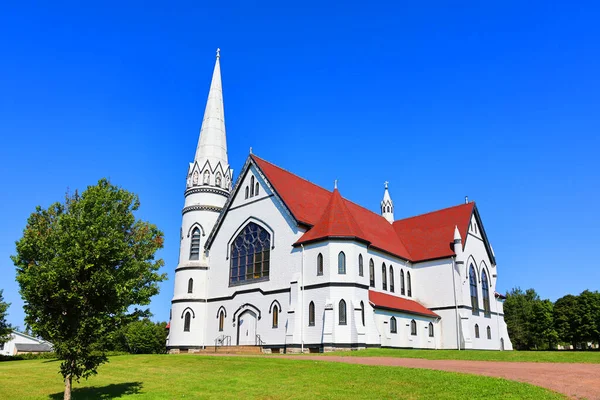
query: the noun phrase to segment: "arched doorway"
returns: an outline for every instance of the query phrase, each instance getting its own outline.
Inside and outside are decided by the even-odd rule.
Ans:
[[[256,345],[256,333],[257,317],[256,313],[251,310],[245,310],[238,318],[237,341],[237,345]]]

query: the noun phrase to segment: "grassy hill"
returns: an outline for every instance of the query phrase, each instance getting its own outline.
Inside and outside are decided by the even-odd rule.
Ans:
[[[561,395],[531,385],[493,378],[438,371],[332,363],[319,361],[278,359],[274,357],[217,357],[186,355],[130,355],[111,357],[110,362],[100,367],[98,375],[78,384],[74,383],[73,399],[102,399],[125,398],[162,399],[195,399],[199,398],[220,399],[256,398],[263,399],[363,398],[368,399],[391,398],[398,399],[565,399]],[[63,382],[58,372],[59,363],[55,360],[0,361],[0,399],[62,399]]]

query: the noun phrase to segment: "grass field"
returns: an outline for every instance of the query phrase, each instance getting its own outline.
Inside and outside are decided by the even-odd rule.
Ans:
[[[365,349],[367,350],[355,351],[350,352],[346,351],[320,354],[324,355],[375,357],[421,358],[425,359],[438,360],[448,359],[455,360],[505,361],[522,362],[540,362],[563,363],[600,363],[600,352],[596,351],[577,352],[569,351],[501,351],[466,350],[461,351],[453,350],[381,349]]]
[[[530,385],[494,378],[428,370],[356,365],[304,360],[288,360],[271,357],[264,358],[216,357],[185,355],[112,356],[109,363],[100,367],[98,375],[74,385],[73,399],[142,398],[146,399],[247,398],[273,399],[354,398],[374,399],[383,398],[418,399],[565,399],[561,395]],[[52,360],[0,361],[0,399],[62,399],[63,383],[58,372],[59,362]]]

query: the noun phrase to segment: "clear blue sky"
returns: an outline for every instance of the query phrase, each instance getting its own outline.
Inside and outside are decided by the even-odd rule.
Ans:
[[[479,2],[455,4],[406,2],[372,3],[360,2],[323,6],[321,2],[271,3],[187,2],[120,2],[84,8],[76,3],[51,2],[44,6],[3,4],[0,19],[0,287],[11,304],[9,321],[23,327],[23,311],[10,254],[36,204],[45,207],[62,198],[67,188],[82,190],[102,177],[139,194],[142,204],[139,216],[158,225],[165,233],[165,248],[160,253],[169,277],[150,306],[156,320],[168,320],[176,263],[186,169],[194,155],[217,47],[222,48],[222,68],[230,164],[238,173],[252,145],[256,154],[329,189],[337,178],[343,196],[376,211],[387,179],[398,218],[462,203],[465,195],[476,201],[497,257],[499,272],[498,290],[534,287],[542,297],[554,300],[565,294],[600,288],[599,248],[600,100],[600,11],[597,5],[541,2]]]

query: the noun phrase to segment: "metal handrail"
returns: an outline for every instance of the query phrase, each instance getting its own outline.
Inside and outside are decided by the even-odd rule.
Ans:
[[[255,341],[255,345],[259,345],[262,346],[266,344],[266,342],[262,341],[261,336],[258,334],[256,334]]]
[[[221,335],[215,339],[215,352],[217,351],[217,347],[220,346],[231,346],[231,336],[227,335]]]

